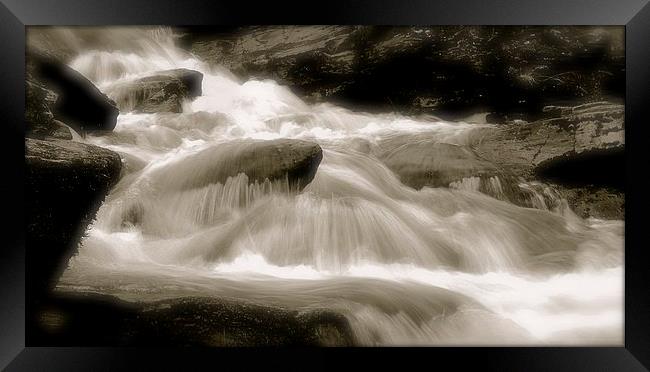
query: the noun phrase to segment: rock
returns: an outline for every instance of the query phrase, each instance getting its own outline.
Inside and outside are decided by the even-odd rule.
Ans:
[[[615,216],[623,219],[624,209],[622,195],[624,183],[624,151],[625,145],[624,106],[607,102],[595,102],[589,104],[574,106],[547,108],[546,113],[552,117],[525,124],[509,124],[498,127],[484,130],[474,149],[481,157],[510,172],[526,180],[538,179],[553,183],[574,201],[572,206],[583,205],[578,211],[582,217],[594,216],[585,205],[590,205],[594,202],[602,207],[594,207],[590,210],[600,216]],[[587,194],[578,190],[597,190],[601,193],[599,200],[575,196]],[[600,199],[614,201],[601,203]],[[614,211],[608,210],[615,203]]]
[[[534,167],[547,160],[559,158],[566,155],[577,154],[587,151],[613,149],[624,149],[624,106],[603,102],[592,104],[575,106],[562,112],[561,116],[544,119],[524,124],[511,124],[497,128],[487,129],[477,145],[476,150],[480,155],[498,165],[515,168],[522,172],[532,171]]]
[[[594,185],[610,187],[621,190],[624,188],[625,176],[625,156],[623,148],[607,148],[580,152],[570,151],[558,157],[548,159],[538,164],[534,169],[536,176],[541,179],[561,184],[565,186],[577,186]]]
[[[301,190],[314,178],[322,157],[322,150],[318,144],[301,140],[279,139],[266,141],[260,140],[240,140],[220,144],[184,158],[171,165],[152,172],[152,177],[164,179],[162,183],[167,187],[179,189],[199,188],[212,183],[225,183],[229,177],[234,177],[241,173],[246,175],[250,183],[257,182],[262,183],[267,179],[271,181],[280,181],[287,180],[291,189]]]
[[[73,140],[73,134],[71,134],[75,131],[64,123],[58,120],[53,121],[54,126],[53,130],[50,132],[49,137],[56,139],[67,140]]]
[[[423,136],[403,136],[384,141],[378,145],[382,152],[378,156],[386,166],[399,176],[402,183],[417,189],[427,186],[434,187],[447,187],[451,183],[467,177],[492,177],[500,173],[495,165],[478,157],[472,150],[464,146],[445,143],[438,143]]]
[[[127,82],[117,83],[105,89],[107,94],[116,101],[120,111],[130,111],[146,113],[171,112],[178,113],[182,112],[182,104],[184,100],[190,99],[201,95],[203,74],[199,72],[185,69],[178,69],[158,72],[154,75]]]
[[[551,118],[560,117],[564,115],[569,115],[572,111],[572,107],[548,105],[550,106],[545,106],[542,110],[543,114],[543,118]]]
[[[497,113],[490,113],[486,115],[486,123],[493,124],[502,124],[506,122],[508,118],[504,115]]]
[[[33,81],[27,80],[25,88],[26,92],[25,103],[26,135],[46,136],[55,130],[54,121],[54,116],[52,112],[52,108],[56,102],[57,96],[54,92]]]
[[[455,189],[470,191],[478,191],[501,200],[506,200],[522,206],[530,206],[530,200],[525,191],[518,187],[519,179],[514,175],[477,155],[470,146],[437,142],[426,135],[415,136],[408,135],[395,137],[379,142],[379,149],[375,154],[380,160],[398,176],[403,184],[418,189],[425,187],[447,187]]]
[[[26,136],[41,139],[50,137],[60,139],[72,139],[72,134],[69,127],[54,118],[54,114],[52,112],[52,108],[55,104],[58,96],[50,90],[35,82],[26,80],[26,106],[25,110],[26,130],[25,132]]]
[[[623,97],[625,84],[624,35],[621,29],[561,27],[513,27],[441,26],[428,27],[378,26],[272,26],[268,27],[247,27],[219,32],[182,28],[186,33],[182,40],[188,49],[202,59],[216,65],[223,65],[244,78],[270,78],[290,87],[310,101],[332,100],[366,110],[380,110],[438,114],[450,118],[467,115],[467,110],[481,110],[509,116],[524,114],[531,120],[542,114],[542,106],[561,101],[593,100],[608,95]]]
[[[304,312],[217,298],[187,297],[145,303],[141,302],[129,303],[107,295],[60,293],[34,312],[30,337],[35,345],[47,345],[68,346],[83,344],[89,346],[189,346],[217,347],[226,346],[354,346],[355,338],[348,322],[344,316],[329,310],[312,310]]]
[[[584,218],[592,217],[600,219],[610,219],[625,220],[625,192],[619,189],[606,187],[594,187],[590,186],[578,187],[564,187],[558,184],[557,186],[561,194],[566,200],[572,211]]]
[[[37,298],[52,288],[59,276],[65,268],[70,257],[75,251],[82,236],[108,191],[118,180],[121,167],[120,157],[112,151],[95,146],[69,141],[58,140],[46,141],[26,138],[25,143],[25,157],[26,245],[30,274],[27,278],[28,292],[32,298]]]
[[[119,112],[114,102],[105,95],[91,82],[82,75],[66,65],[58,61],[33,54],[29,54],[27,58],[28,70],[28,79],[37,83],[56,94],[58,98],[54,104],[49,107],[55,118],[75,128],[81,132],[97,130],[114,130]]]

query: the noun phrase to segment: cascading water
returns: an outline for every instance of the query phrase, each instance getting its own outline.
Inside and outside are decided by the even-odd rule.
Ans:
[[[63,289],[110,293],[126,299],[144,301],[190,295],[221,296],[295,309],[330,308],[347,316],[359,342],[369,345],[538,344],[620,344],[622,340],[623,221],[582,220],[571,213],[556,194],[540,185],[522,183],[521,188],[530,192],[532,209],[519,207],[498,196],[504,191],[497,176],[487,181],[490,196],[480,192],[480,179],[467,178],[442,189],[426,187],[418,191],[404,185],[376,156],[383,140],[397,136],[426,136],[439,142],[468,147],[474,130],[485,125],[446,122],[433,118],[411,118],[393,114],[373,115],[351,111],[328,104],[308,105],[275,81],[239,81],[225,70],[205,64],[175,46],[169,29],[123,30],[108,34],[110,49],[84,51],[70,64],[110,95],[114,86],[162,70],[183,67],[203,72],[203,95],[184,105],[183,113],[138,114],[123,112],[113,133],[83,139],[121,153],[125,163],[123,178],[108,197],[58,286]],[[221,152],[235,151],[242,139],[266,140],[281,138],[302,139],[319,143],[324,154],[314,179],[302,192],[291,188],[285,180],[253,182],[243,173],[220,183],[206,182],[200,176],[216,164]]]

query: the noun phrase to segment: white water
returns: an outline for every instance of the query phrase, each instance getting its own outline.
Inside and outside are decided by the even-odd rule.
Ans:
[[[240,81],[223,69],[211,67],[173,46],[172,34],[165,29],[149,30],[128,29],[117,32],[104,31],[110,50],[83,52],[70,64],[109,94],[113,85],[165,69],[184,67],[203,72],[203,96],[185,104],[183,114],[120,114],[114,133],[85,140],[122,154],[126,171],[107,199],[58,286],[62,289],[110,293],[129,300],[145,301],[191,295],[220,296],[297,309],[330,308],[342,312],[349,319],[358,340],[364,344],[411,345],[597,344],[620,345],[623,339],[623,221],[580,220],[553,191],[538,184],[520,185],[531,193],[531,208],[521,208],[506,201],[499,178],[486,180],[488,196],[479,192],[481,180],[468,178],[444,188],[427,188],[417,191],[406,186],[376,157],[387,140],[418,135],[455,145],[470,146],[473,132],[484,125],[444,122],[431,117],[409,118],[394,114],[375,115],[353,112],[329,104],[309,105],[273,81]],[[324,156],[313,181],[299,194],[280,181],[250,184],[244,174],[230,179],[224,184],[196,183],[202,170],[218,161],[219,153],[245,139],[265,140],[279,138],[307,139],[321,144]]]

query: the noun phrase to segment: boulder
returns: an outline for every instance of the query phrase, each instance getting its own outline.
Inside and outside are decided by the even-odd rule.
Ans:
[[[496,164],[516,169],[520,172],[529,173],[533,171],[535,167],[548,160],[576,156],[581,153],[597,150],[605,150],[618,151],[624,148],[624,106],[605,102],[596,102],[588,104],[565,108],[556,111],[557,116],[523,124],[512,123],[496,128],[485,129],[475,149],[478,154]]]
[[[52,92],[56,93],[57,97],[56,101],[48,106],[55,118],[73,127],[81,132],[100,130],[114,130],[119,112],[114,102],[105,95],[91,82],[75,70],[58,61],[34,54],[29,54],[27,58],[28,79]]]
[[[484,129],[474,148],[476,154],[502,168],[526,180],[538,179],[554,184],[567,199],[571,207],[582,216],[624,218],[624,156],[625,144],[624,105],[607,102],[594,102],[588,104],[573,106],[558,106],[546,109],[547,118],[524,124],[512,123],[493,128]],[[598,197],[593,197],[597,190]]]
[[[335,101],[366,110],[408,111],[435,114],[449,118],[466,115],[468,110],[491,112],[514,119],[523,113],[529,119],[542,114],[543,105],[565,101],[592,100],[611,95],[623,98],[625,82],[624,34],[622,29],[585,27],[432,26],[428,27],[394,26],[267,26],[211,31],[188,27],[182,40],[190,51],[205,61],[218,65],[223,65],[244,78],[270,78],[290,87],[310,101]]]
[[[145,77],[130,81],[116,83],[106,88],[107,94],[116,101],[120,111],[131,111],[143,113],[171,112],[178,113],[182,112],[182,104],[184,100],[190,99],[201,95],[203,74],[199,72],[185,69],[177,69],[158,72],[154,75]]]
[[[225,183],[229,177],[234,177],[242,173],[246,175],[250,183],[258,182],[262,183],[267,179],[271,181],[282,181],[287,180],[291,189],[300,190],[310,183],[315,175],[323,155],[322,150],[318,144],[309,141],[286,139],[276,140],[240,140],[220,144],[183,158],[168,166],[160,168],[152,173],[152,177],[164,179],[161,183],[173,189],[186,189],[202,187],[212,183]]]
[[[118,181],[121,167],[121,161],[119,155],[109,150],[94,146],[70,141],[58,140],[46,141],[27,138],[25,142],[25,162],[26,244],[27,260],[30,264],[28,278],[28,292],[33,299],[38,298],[51,289],[66,266],[69,258],[76,250],[79,242],[88,225],[93,219],[98,208],[111,187]]]
[[[149,302],[128,302],[106,295],[58,292],[54,297],[30,314],[28,334],[34,345],[43,346],[73,346],[82,344],[88,346],[191,346],[206,347],[243,346],[355,346],[355,337],[347,319],[341,314],[328,310],[315,309],[302,312],[274,307],[251,304],[246,302],[219,298],[187,297]]]

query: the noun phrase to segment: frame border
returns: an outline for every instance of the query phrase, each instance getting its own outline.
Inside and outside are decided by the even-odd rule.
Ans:
[[[180,362],[184,369],[195,363],[235,363],[242,369],[249,363],[288,369],[303,367],[340,368],[339,357],[354,357],[359,366],[403,367],[413,360],[432,363],[451,362],[458,368],[477,367],[502,370],[563,370],[584,371],[601,370],[644,371],[650,364],[650,279],[644,233],[644,206],[649,205],[647,193],[650,187],[639,168],[648,164],[647,148],[650,87],[650,40],[650,6],[647,0],[578,0],[574,1],[502,0],[459,0],[445,4],[441,1],[337,0],[316,4],[287,2],[247,2],[159,0],[155,3],[144,0],[117,0],[101,2],[97,0],[2,0],[0,7],[0,32],[3,48],[0,73],[3,102],[0,108],[0,116],[5,122],[5,144],[1,148],[9,166],[2,188],[8,211],[2,214],[5,244],[0,253],[0,369],[10,364],[8,370],[75,370],[152,369],[155,363],[167,369]],[[625,347],[594,347],[477,347],[312,349],[203,349],[45,348],[25,347],[25,275],[23,189],[24,147],[24,77],[26,25],[130,25],[341,24],[440,25],[462,24],[467,25],[626,25],[626,125],[625,310]],[[248,351],[259,353],[260,358],[248,358]]]

